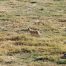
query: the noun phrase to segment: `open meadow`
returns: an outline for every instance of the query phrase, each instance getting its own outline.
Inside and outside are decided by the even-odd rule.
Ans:
[[[0,66],[66,66],[66,0],[0,0]]]

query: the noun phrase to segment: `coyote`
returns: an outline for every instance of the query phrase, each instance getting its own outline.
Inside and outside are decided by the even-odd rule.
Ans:
[[[42,34],[38,31],[40,30],[36,30],[29,28],[28,27],[28,31],[29,31],[31,35],[36,36],[40,36]]]

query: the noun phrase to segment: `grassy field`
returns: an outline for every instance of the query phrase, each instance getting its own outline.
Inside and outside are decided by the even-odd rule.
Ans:
[[[66,52],[66,0],[0,0],[0,66],[66,66],[66,57],[64,58],[62,58]],[[40,36],[36,36],[31,34],[29,30],[28,32],[28,28],[33,28],[31,29],[39,31],[41,35]]]

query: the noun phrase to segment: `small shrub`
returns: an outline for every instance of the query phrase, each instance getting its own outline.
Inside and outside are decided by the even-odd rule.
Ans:
[[[59,64],[66,64],[66,59],[62,59],[56,62]]]

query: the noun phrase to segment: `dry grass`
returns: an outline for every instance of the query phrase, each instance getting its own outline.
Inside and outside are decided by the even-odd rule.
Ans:
[[[66,59],[61,59],[61,55],[62,57],[65,52],[66,54],[66,18],[65,20],[66,16],[66,6],[65,8],[66,4],[66,1],[64,0],[35,0],[37,1],[33,0],[0,0],[0,64],[3,64],[0,66],[4,65],[2,66],[16,66],[14,65],[19,66],[17,65],[24,66],[65,66],[66,64]],[[40,30],[38,31],[42,34],[41,35],[40,37],[33,36],[26,30],[30,27],[33,28],[35,30]],[[63,63],[65,65],[62,65]],[[37,59],[38,57],[38,61]],[[60,63],[61,65],[59,65]],[[37,61],[34,61],[35,60]]]

